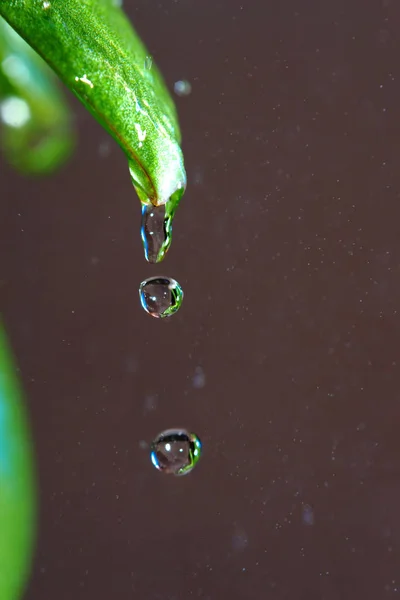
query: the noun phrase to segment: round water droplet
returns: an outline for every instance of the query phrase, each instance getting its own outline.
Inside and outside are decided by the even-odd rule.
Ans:
[[[159,276],[147,279],[140,284],[139,293],[142,306],[147,313],[154,317],[159,318],[169,317],[179,310],[183,300],[183,291],[178,282],[171,278]]]
[[[145,59],[145,64],[144,62],[145,69],[150,70],[152,67],[152,57],[150,56],[146,56]]]
[[[190,472],[197,463],[201,456],[202,446],[200,439],[194,433],[190,433],[183,429],[171,429],[165,431],[158,435],[151,445],[151,460],[154,466],[159,470],[167,474],[172,474],[178,476],[184,475]]]
[[[183,97],[181,96],[186,96],[190,95],[191,91],[192,90],[191,85],[188,81],[184,80],[181,80],[174,83],[174,90],[177,95]]]

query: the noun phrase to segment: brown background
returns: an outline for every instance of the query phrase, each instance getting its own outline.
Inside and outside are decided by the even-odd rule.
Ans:
[[[193,88],[191,96],[178,99],[189,185],[176,219],[173,246],[161,268],[145,264],[139,234],[140,212],[122,152],[73,99],[80,136],[79,150],[58,176],[40,181],[22,179],[1,163],[0,245],[1,307],[25,380],[37,449],[41,496],[40,534],[32,581],[25,600],[202,599],[380,600],[400,595],[400,375],[400,194],[399,147],[400,97],[399,9],[396,1],[314,0],[271,2],[257,0],[126,1],[125,6],[170,84],[188,78]],[[204,457],[192,475],[179,479],[165,477],[152,468],[145,446],[162,429],[185,425],[204,441]],[[139,306],[138,285],[143,278],[160,273],[177,278],[185,290],[183,309],[166,323],[149,318]]]

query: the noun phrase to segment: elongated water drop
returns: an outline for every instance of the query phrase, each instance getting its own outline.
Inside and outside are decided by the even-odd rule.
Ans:
[[[156,318],[162,318],[170,316],[179,310],[183,300],[183,291],[178,282],[171,278],[159,276],[147,279],[140,284],[139,293],[142,306],[147,313]]]
[[[156,263],[162,261],[171,243],[172,229],[172,218],[166,214],[166,205],[156,206],[146,204],[142,206],[142,214],[141,235],[143,243],[146,260],[151,263]]]
[[[170,429],[161,433],[156,437],[151,446],[151,460],[154,466],[159,470],[167,474],[172,474],[178,476],[188,474],[194,467],[200,458],[202,449],[202,445],[200,440],[196,434],[190,433],[184,429]]]

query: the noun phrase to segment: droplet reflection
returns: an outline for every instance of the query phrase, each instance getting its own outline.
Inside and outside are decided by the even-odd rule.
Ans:
[[[151,446],[151,460],[154,466],[159,470],[167,474],[172,474],[176,476],[184,475],[190,472],[197,463],[201,456],[202,446],[200,439],[194,433],[190,433],[183,429],[170,429],[159,434],[153,442]]]

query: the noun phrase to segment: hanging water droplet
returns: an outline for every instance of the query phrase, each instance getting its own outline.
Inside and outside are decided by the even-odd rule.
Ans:
[[[150,70],[152,66],[152,57],[150,56],[146,56],[144,65],[145,67],[145,69]]]
[[[194,433],[190,433],[183,429],[171,429],[163,432],[156,437],[151,446],[151,460],[154,466],[159,470],[167,474],[172,474],[178,476],[187,474],[194,468],[201,456],[202,446],[200,439]]]
[[[139,293],[142,306],[147,313],[154,317],[159,318],[169,317],[179,310],[183,300],[183,291],[178,282],[171,278],[163,277],[155,277],[144,280],[140,285]]]
[[[141,236],[142,238],[146,260],[151,263],[156,263],[162,261],[171,243],[172,233],[172,218],[166,214],[166,205],[156,206],[144,204],[142,207]]]

